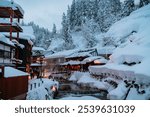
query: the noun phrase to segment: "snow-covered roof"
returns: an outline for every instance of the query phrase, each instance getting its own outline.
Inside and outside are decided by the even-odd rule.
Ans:
[[[35,45],[32,49],[32,51],[45,51],[45,49],[41,47],[35,47]]]
[[[72,50],[68,50],[57,52],[53,54],[49,55],[47,55],[44,57],[48,59],[51,58],[55,58],[66,57],[77,51],[78,51],[78,49],[74,49]]]
[[[70,61],[66,62],[61,64],[62,65],[80,65],[82,63],[79,61]]]
[[[81,62],[91,62],[98,59],[103,59],[105,57],[99,56],[93,56],[86,58]]]
[[[97,49],[99,55],[100,54],[112,54],[115,48],[116,47],[102,47]]]
[[[11,42],[13,41],[11,41],[7,38],[4,36],[0,34],[0,41],[9,45],[10,45],[14,47],[14,44]]]
[[[4,67],[4,77],[7,78],[15,77],[24,76],[28,76],[29,74],[25,72],[18,70],[12,67]]]
[[[30,45],[33,45],[33,42],[31,41],[35,40],[34,32],[32,26],[21,26],[21,27],[23,30],[23,32],[20,32],[19,35],[19,39],[27,40]],[[17,38],[17,34],[15,32],[14,34],[13,32],[12,37]],[[10,35],[8,33],[4,33],[5,35],[9,37]],[[9,22],[9,21],[8,20],[8,22]]]
[[[71,54],[71,55],[66,57],[66,58],[70,58],[81,57],[88,57],[93,56],[88,52],[78,52]]]
[[[36,39],[34,34],[34,30],[33,30],[32,26],[21,26],[23,30],[23,32],[21,32],[19,36],[21,37],[19,38],[28,39],[35,40]]]
[[[13,9],[14,10],[19,10],[23,15],[24,13],[24,12],[20,5],[16,4],[17,3],[12,2],[9,0],[1,0],[0,3],[0,7],[9,7]]]

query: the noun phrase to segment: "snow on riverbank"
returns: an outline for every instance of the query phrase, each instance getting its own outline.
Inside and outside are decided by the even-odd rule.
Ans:
[[[104,82],[101,82],[91,77],[89,73],[75,72],[74,72],[70,78],[69,80],[72,81],[77,82],[79,84],[87,85],[91,87],[92,88],[97,88],[102,90],[106,90],[108,88],[106,87]]]
[[[60,100],[100,100],[100,99],[90,96],[75,97],[70,96],[68,97],[60,98]]]
[[[29,81],[29,87],[26,99],[29,100],[42,100],[53,99],[53,93],[52,88],[53,86],[57,87],[58,90],[59,84],[57,81],[55,81],[48,79],[42,78],[38,78],[40,79],[33,79]]]

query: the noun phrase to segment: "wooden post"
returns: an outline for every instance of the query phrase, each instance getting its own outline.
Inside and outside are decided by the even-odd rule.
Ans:
[[[10,10],[10,24],[11,22],[10,31],[10,40],[12,40],[12,28],[13,16],[13,12],[14,11]]]
[[[4,66],[1,67],[2,71],[2,78],[4,78],[4,74],[5,70],[4,72]]]

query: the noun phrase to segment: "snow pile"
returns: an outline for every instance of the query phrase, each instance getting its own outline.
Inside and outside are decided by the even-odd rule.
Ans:
[[[125,83],[123,82],[121,83],[119,83],[118,87],[108,93],[107,98],[112,100],[116,99],[114,100],[123,100],[124,99],[127,92],[127,88],[125,87]]]
[[[90,96],[75,97],[69,96],[70,97],[66,97],[59,99],[62,100],[100,100],[100,99]]]
[[[15,77],[24,76],[28,76],[29,74],[25,72],[23,72],[14,68],[10,67],[4,67],[4,77],[7,78]]]
[[[93,56],[86,58],[82,61],[83,63],[90,62],[91,62],[98,59],[104,59],[104,57],[100,56]]]
[[[77,81],[82,77],[83,73],[81,72],[76,71],[75,73],[74,71],[69,80],[72,81]]]
[[[127,100],[149,100],[150,98],[150,88],[147,88],[145,91],[147,92],[143,94],[139,94],[137,91],[137,89],[133,88],[132,87],[128,95]]]
[[[28,91],[26,99],[29,100],[42,100],[53,99],[53,92],[51,88],[52,86],[56,86],[58,90],[59,85],[58,82],[47,79],[41,78],[39,79],[33,79],[29,81],[29,91]]]
[[[117,60],[113,60],[111,56],[111,61],[118,62],[116,63],[122,64],[126,62],[126,63],[131,64],[129,63],[133,63],[137,64],[142,62],[143,58],[142,56],[138,55],[120,55],[120,56],[115,59]],[[114,56],[113,55],[113,57],[114,57]]]
[[[60,65],[80,65],[82,63],[79,61],[71,61],[73,60],[66,62]]]
[[[84,84],[89,86],[93,88],[103,89],[106,90],[107,89],[103,82],[101,82],[91,77],[89,73],[78,72],[74,72],[71,76],[69,80],[71,81],[75,81],[79,84],[83,84],[84,86]]]

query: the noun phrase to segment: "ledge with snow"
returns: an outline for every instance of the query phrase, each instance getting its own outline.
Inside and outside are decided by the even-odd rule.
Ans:
[[[27,91],[28,91],[28,80],[29,74],[16,69],[11,67],[3,67],[1,68],[0,69],[0,93],[1,91],[0,95],[2,99],[25,99]]]

